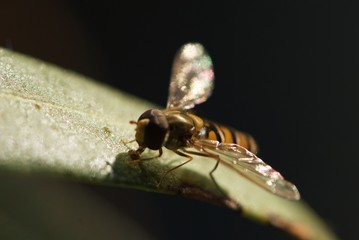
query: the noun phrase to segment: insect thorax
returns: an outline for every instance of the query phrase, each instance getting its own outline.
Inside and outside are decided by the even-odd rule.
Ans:
[[[174,150],[185,147],[190,147],[192,138],[199,134],[198,128],[198,124],[194,118],[193,120],[193,115],[184,112],[178,111],[169,111],[165,113],[167,120],[169,124],[169,132],[164,145],[166,148]]]

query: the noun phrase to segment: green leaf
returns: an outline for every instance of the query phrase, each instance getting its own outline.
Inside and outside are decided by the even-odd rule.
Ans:
[[[193,161],[172,172],[165,178],[159,188],[157,184],[165,172],[187,160],[165,149],[162,157],[139,164],[131,164],[127,153],[128,149],[120,140],[128,141],[134,139],[134,127],[129,124],[129,120],[137,119],[142,112],[154,106],[149,103],[129,95],[99,84],[82,76],[56,67],[0,48],[0,168],[21,172],[46,174],[52,176],[60,176],[79,179],[89,182],[134,188],[171,194],[177,194],[203,200],[230,208],[262,222],[267,222],[284,230],[301,239],[336,239],[329,229],[303,201],[292,201],[273,195],[244,178],[227,166],[220,165],[214,175],[222,191],[218,189],[208,175],[215,163],[213,159],[196,156]],[[155,152],[146,152],[144,156],[156,156]]]

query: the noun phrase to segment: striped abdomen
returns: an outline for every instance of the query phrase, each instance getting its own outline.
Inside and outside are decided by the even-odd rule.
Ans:
[[[215,140],[220,142],[229,143],[234,143],[239,145],[243,147],[256,154],[258,151],[258,147],[255,140],[254,139],[250,134],[243,132],[238,131],[232,128],[228,127],[209,121],[205,120],[204,125],[206,129],[204,138],[205,137],[211,140]]]

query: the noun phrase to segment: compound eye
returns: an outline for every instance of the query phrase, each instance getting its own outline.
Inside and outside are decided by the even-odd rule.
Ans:
[[[144,120],[148,120],[148,122],[144,128],[143,142],[145,146],[153,150],[157,150],[161,148],[163,145],[169,126],[168,122],[165,116],[162,112],[162,111],[155,109],[150,109],[145,112],[139,117],[138,122],[140,122]]]

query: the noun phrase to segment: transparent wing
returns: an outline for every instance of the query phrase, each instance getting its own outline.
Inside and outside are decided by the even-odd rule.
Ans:
[[[236,144],[230,143],[220,143],[219,141],[207,140],[199,140],[194,143],[194,147],[199,150],[220,156],[221,160],[231,166],[243,176],[267,190],[282,197],[293,200],[299,200],[300,196],[299,192],[294,184],[284,179],[282,175],[255,155],[246,149]]]
[[[171,81],[170,79],[169,95],[167,104],[167,108],[173,108],[188,109],[193,108],[195,104],[199,104],[207,100],[207,99],[212,93],[214,82],[214,73],[211,59],[202,45],[198,43],[188,43],[180,49],[175,57],[172,72]]]

